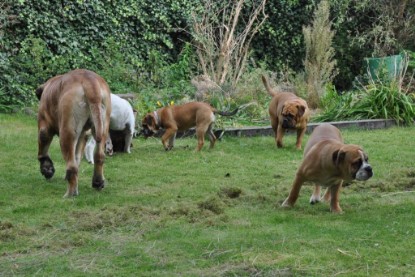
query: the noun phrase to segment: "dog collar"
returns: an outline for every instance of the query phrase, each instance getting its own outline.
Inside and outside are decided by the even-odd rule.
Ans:
[[[153,112],[156,123],[156,127],[158,128],[162,126],[160,126],[160,121],[159,117],[157,113],[157,111],[155,111]]]

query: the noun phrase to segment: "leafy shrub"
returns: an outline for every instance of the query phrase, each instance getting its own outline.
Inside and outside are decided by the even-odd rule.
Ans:
[[[149,57],[149,61],[142,66],[142,74],[139,73],[138,80],[139,87],[137,89],[139,98],[135,101],[134,106],[138,111],[140,117],[146,113],[154,110],[162,106],[166,106],[172,103],[180,103],[188,101],[194,97],[195,89],[190,82],[190,77],[193,71],[194,55],[190,46],[186,45],[179,56],[178,61],[170,64],[167,61],[167,57],[156,51],[152,51]]]
[[[251,68],[243,75],[235,92],[232,96],[236,106],[242,107],[238,115],[238,119],[249,124],[255,124],[256,122],[260,122],[264,120],[268,123],[268,106],[271,98],[266,91],[263,84],[261,80],[261,76],[266,73],[265,68],[259,67],[261,68]]]
[[[393,119],[399,124],[412,124],[415,117],[414,100],[411,96],[402,92],[397,82],[393,81],[391,82],[374,82],[368,85],[362,86],[360,90],[357,90],[340,94],[332,87],[328,90],[326,94],[322,99],[323,112],[313,119],[315,121],[332,121],[347,120],[370,119]]]
[[[405,52],[407,53],[409,59],[408,64],[408,70],[409,74],[415,73],[415,52],[413,51],[406,50]]]

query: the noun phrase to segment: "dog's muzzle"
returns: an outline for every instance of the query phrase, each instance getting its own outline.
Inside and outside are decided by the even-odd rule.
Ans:
[[[367,180],[373,176],[373,170],[370,164],[366,163],[364,164],[363,164],[356,174],[356,180],[362,181],[366,181]]]
[[[283,117],[282,127],[287,129],[290,128],[294,128],[295,126],[295,124],[294,124],[292,119],[288,117]]]
[[[142,135],[146,138],[153,136],[154,136],[155,132],[154,132],[149,129],[143,129],[141,132]]]

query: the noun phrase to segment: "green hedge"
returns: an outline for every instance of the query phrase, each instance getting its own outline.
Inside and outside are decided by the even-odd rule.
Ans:
[[[0,16],[6,20],[1,25],[0,68],[4,73],[0,75],[0,102],[3,107],[17,105],[30,104],[33,99],[32,91],[36,86],[52,76],[76,68],[87,68],[98,71],[102,70],[117,63],[121,63],[124,71],[146,72],[151,71],[152,64],[148,62],[148,57],[155,52],[161,53],[166,62],[171,62],[178,56],[187,38],[187,33],[183,31],[189,13],[194,5],[195,1],[182,0],[161,0],[157,1],[141,0],[115,0],[111,1],[97,0],[78,0],[74,1],[64,0],[5,0],[0,2],[4,8]]]
[[[254,53],[255,60],[264,61],[267,66],[274,71],[282,71],[286,66],[296,71],[303,69],[303,60],[305,55],[305,51],[302,30],[302,25],[308,25],[312,18],[313,10],[315,5],[315,1],[307,0],[282,0],[278,1],[268,1],[266,8],[266,12],[269,16],[268,20],[261,29],[252,45]]]

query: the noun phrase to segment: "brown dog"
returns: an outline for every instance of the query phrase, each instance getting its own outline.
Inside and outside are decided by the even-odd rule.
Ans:
[[[298,197],[300,189],[304,182],[315,182],[315,188],[310,200],[311,205],[320,201],[320,186],[328,187],[323,199],[330,202],[330,207],[332,212],[340,213],[342,211],[339,205],[339,195],[343,182],[349,182],[355,179],[361,181],[367,180],[373,176],[372,168],[368,162],[368,156],[359,145],[344,144],[340,131],[335,126],[325,123],[316,127],[309,139],[305,148],[303,160],[298,170],[290,193],[288,197],[281,206],[288,207],[292,207],[295,203]]]
[[[237,109],[231,112],[225,112],[219,111],[207,104],[202,102],[191,102],[181,105],[167,106],[147,114],[142,121],[142,132],[145,138],[155,135],[160,129],[165,129],[165,132],[162,137],[162,142],[165,150],[169,150],[173,148],[177,131],[183,131],[196,126],[196,135],[198,140],[197,151],[200,151],[204,144],[204,137],[207,131],[210,143],[210,148],[213,148],[215,143],[216,139],[212,129],[215,118],[214,114],[219,114],[225,116],[232,116],[239,110]]]
[[[283,147],[282,140],[285,132],[289,129],[296,129],[297,131],[296,149],[301,149],[302,139],[305,133],[309,119],[309,110],[306,101],[292,93],[286,92],[279,92],[273,91],[268,82],[266,77],[262,75],[262,80],[267,91],[272,98],[269,106],[269,110],[271,125],[274,131],[276,143],[279,148]]]
[[[49,155],[48,151],[54,135],[59,135],[61,151],[66,164],[66,178],[68,186],[65,197],[78,195],[78,170],[85,144],[85,132],[92,127],[92,133],[97,145],[94,155],[95,162],[92,186],[97,189],[102,189],[104,185],[103,166],[105,156],[104,151],[105,142],[108,134],[111,110],[111,103],[110,90],[105,80],[95,73],[87,70],[74,70],[63,75],[59,75],[50,79],[36,90],[36,95],[40,101],[38,115],[38,158],[42,175],[48,180],[53,176],[55,171],[53,163]]]

